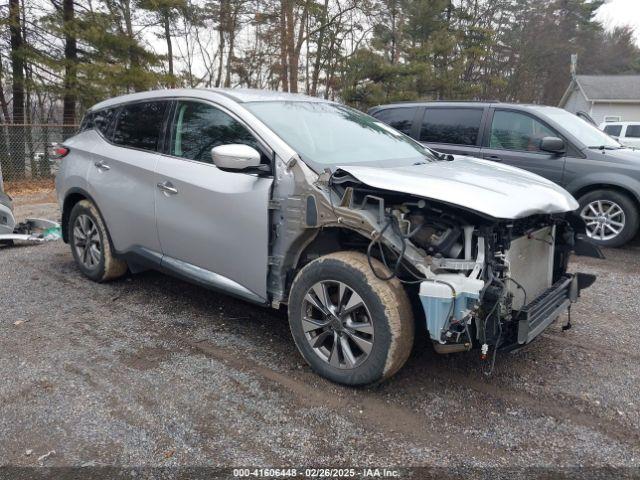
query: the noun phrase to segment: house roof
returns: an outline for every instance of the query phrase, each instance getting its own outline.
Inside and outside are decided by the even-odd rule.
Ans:
[[[640,75],[577,75],[570,85],[567,91],[561,100],[560,105],[564,105],[568,99],[570,93],[577,88],[580,89],[588,101],[640,103]]]

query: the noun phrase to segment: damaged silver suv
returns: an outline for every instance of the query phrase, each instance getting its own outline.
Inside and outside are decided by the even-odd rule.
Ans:
[[[341,104],[296,95],[246,90],[171,90],[133,94],[99,103],[88,111],[78,134],[64,143],[64,157],[56,183],[63,214],[63,234],[81,271],[92,280],[102,282],[151,268],[275,309],[287,304],[292,335],[302,355],[315,371],[334,381],[351,385],[369,384],[392,376],[408,359],[416,331],[429,337],[439,354],[478,349],[483,358],[528,344],[575,302],[580,292],[594,281],[594,276],[566,273],[571,253],[599,256],[599,251],[584,239],[585,225],[576,213],[579,204],[562,188],[534,174],[477,159],[438,154],[375,119]]]

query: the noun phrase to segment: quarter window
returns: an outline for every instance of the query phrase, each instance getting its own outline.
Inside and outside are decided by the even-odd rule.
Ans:
[[[93,127],[100,132],[104,136],[108,138],[110,129],[115,118],[115,109],[104,109],[106,110],[101,110],[93,114]]]
[[[411,134],[412,125],[416,108],[404,108],[395,108],[385,109],[375,114],[374,116],[381,121],[385,123],[407,135]]]
[[[604,132],[610,135],[615,137],[619,137],[621,133],[622,129],[622,125],[608,125],[604,127]]]
[[[87,113],[83,118],[80,125],[80,132],[91,129],[94,127],[94,113]]]
[[[542,138],[550,136],[557,137],[558,135],[536,119],[528,115],[517,112],[505,111],[498,110],[494,112],[490,138],[490,148],[522,151],[541,152],[540,147],[540,142]]]
[[[640,124],[635,124],[637,125],[628,125],[627,128],[626,132],[625,137],[630,138],[640,138]]]
[[[425,113],[421,127],[420,136],[420,141],[438,143],[465,145],[473,146],[477,144],[478,136],[483,113],[483,109],[475,108],[428,108]]]
[[[113,142],[119,145],[145,150],[156,151],[162,128],[164,117],[165,109],[167,105],[167,101],[156,101],[130,104],[123,107],[119,115],[113,137]]]
[[[248,145],[259,150],[258,143],[252,134],[240,123],[232,117],[219,109],[208,104],[196,102],[179,102],[175,114],[170,149],[170,154],[179,157],[208,163],[212,163],[211,150],[216,146],[228,144],[243,144]]]

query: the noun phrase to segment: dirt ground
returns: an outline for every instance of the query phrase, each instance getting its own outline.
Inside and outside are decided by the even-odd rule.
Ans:
[[[538,467],[626,467],[633,477],[640,472],[640,328],[640,240],[621,250],[606,250],[607,260],[583,259],[573,261],[573,270],[597,274],[598,280],[573,309],[573,329],[561,332],[562,318],[526,349],[498,356],[493,377],[483,377],[478,352],[440,356],[420,341],[408,363],[393,379],[375,388],[353,389],[334,385],[315,375],[298,355],[283,313],[257,307],[156,273],[144,273],[107,284],[96,284],[84,279],[74,265],[68,246],[61,242],[0,249],[0,465],[89,466],[93,465],[156,466],[347,466]],[[18,216],[58,217],[52,195],[32,194],[16,199]],[[56,452],[38,462],[38,457],[51,451]]]

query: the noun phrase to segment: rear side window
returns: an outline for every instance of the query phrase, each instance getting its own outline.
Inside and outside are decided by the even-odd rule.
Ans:
[[[626,132],[625,137],[630,138],[640,138],[640,124],[635,124],[637,125],[628,125],[627,128]]]
[[[479,131],[484,109],[476,108],[427,108],[422,123],[420,133],[420,141],[438,143],[462,145],[468,145],[473,146],[477,144]]]
[[[558,135],[536,119],[528,115],[518,112],[496,110],[494,114],[491,129],[490,142],[489,146],[492,148],[521,151],[540,152],[540,141],[545,137],[558,137]]]
[[[374,117],[396,129],[407,135],[411,135],[412,124],[416,109],[414,108],[393,108],[385,109],[375,113]]]
[[[174,156],[208,163],[212,163],[211,149],[219,145],[236,144],[243,144],[248,145],[260,151],[259,144],[249,130],[231,116],[212,105],[196,102],[185,101],[178,103],[173,124],[170,146],[170,154]]]
[[[125,105],[121,110],[118,117],[113,135],[113,142],[123,146],[156,152],[163,124],[165,109],[168,102],[164,101],[157,101],[155,102],[148,102]]]
[[[604,132],[612,136],[618,137],[621,133],[622,127],[621,125],[608,125],[604,127]]]
[[[87,113],[83,118],[80,127],[80,132],[91,129],[94,127],[94,114],[92,113]]]
[[[109,138],[109,133],[115,118],[115,114],[116,110],[112,108],[98,111],[93,114],[93,128],[94,128],[107,138]]]

